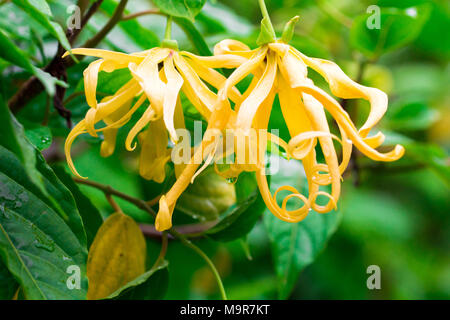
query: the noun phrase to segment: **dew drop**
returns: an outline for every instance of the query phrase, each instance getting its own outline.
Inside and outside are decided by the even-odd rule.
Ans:
[[[54,251],[55,245],[54,241],[49,237],[46,235],[41,233],[33,223],[32,227],[32,231],[36,238],[34,242],[33,243],[36,248],[43,249],[50,252]]]
[[[238,178],[237,177],[234,177],[230,178],[226,178],[227,183],[231,184],[235,184],[237,182]]]

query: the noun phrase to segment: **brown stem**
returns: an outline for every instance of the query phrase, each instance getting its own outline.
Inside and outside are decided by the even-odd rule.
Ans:
[[[143,200],[138,199],[116,190],[109,186],[98,183],[93,181],[82,179],[77,178],[73,178],[74,181],[78,183],[87,185],[98,189],[106,193],[116,196],[125,200],[133,204],[139,208],[149,213],[154,217],[156,217],[156,212]]]
[[[155,269],[160,265],[164,258],[166,254],[168,245],[168,236],[167,232],[163,232],[161,238],[161,248],[160,253],[158,257],[155,262],[151,268],[151,269]]]
[[[146,10],[139,12],[127,15],[122,17],[122,21],[130,20],[138,17],[148,15],[155,14],[166,15],[163,13],[159,11],[161,10],[155,9],[148,9],[150,10]]]
[[[107,200],[111,206],[114,210],[116,212],[124,213],[120,207],[117,203],[113,198],[111,194],[107,193],[105,193],[105,196]]]

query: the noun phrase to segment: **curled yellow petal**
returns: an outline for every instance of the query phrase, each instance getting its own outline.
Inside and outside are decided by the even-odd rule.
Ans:
[[[85,121],[81,120],[71,131],[66,139],[64,148],[67,162],[69,167],[73,174],[80,178],[84,179],[88,179],[86,177],[82,177],[78,172],[75,167],[72,160],[70,150],[73,143],[76,138],[80,135],[84,133],[86,133],[85,126]]]
[[[385,153],[381,153],[369,146],[359,134],[350,119],[348,115],[337,102],[321,89],[314,86],[305,84],[296,88],[302,92],[304,92],[312,96],[322,104],[330,113],[346,133],[356,147],[365,155],[373,160],[382,161],[395,161],[402,157],[404,153],[404,148],[398,144],[392,151]]]
[[[243,43],[239,41],[230,39],[225,39],[216,44],[214,48],[214,56],[229,55],[237,55],[248,59],[252,57],[252,55],[259,49],[252,50],[246,45]]]
[[[125,144],[126,150],[130,151],[134,150],[136,146],[136,142],[132,147],[131,144],[136,136],[155,116],[155,112],[151,105],[149,106],[142,116],[136,123],[129,132],[126,139]]]
[[[359,131],[361,136],[365,138],[370,131],[371,128],[377,124],[387,110],[388,100],[387,95],[379,89],[364,86],[357,83],[351,79],[333,62],[321,59],[314,58],[310,58],[294,49],[292,51],[304,61],[307,65],[321,74],[330,85],[331,92],[338,97],[346,99],[362,98],[369,101],[371,106],[369,116],[365,123]]]

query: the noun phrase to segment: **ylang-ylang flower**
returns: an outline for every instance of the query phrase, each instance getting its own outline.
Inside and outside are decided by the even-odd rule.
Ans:
[[[268,135],[269,139],[283,147],[288,157],[302,161],[308,184],[308,194],[304,195],[291,186],[280,187],[272,196],[266,179],[264,155],[267,150],[257,150],[256,163],[235,163],[223,172],[216,165],[216,172],[227,177],[237,177],[241,171],[255,171],[260,192],[267,206],[273,214],[284,221],[297,222],[305,218],[311,209],[319,213],[326,213],[337,207],[338,200],[340,195],[342,174],[348,166],[353,146],[372,160],[381,161],[395,161],[403,155],[405,149],[398,144],[391,152],[383,153],[376,150],[384,141],[384,136],[381,132],[370,134],[373,128],[383,116],[387,108],[388,100],[385,93],[375,88],[366,87],[351,80],[335,63],[326,60],[308,57],[283,41],[273,41],[253,50],[244,44],[234,40],[224,40],[215,46],[214,57],[196,58],[204,63],[217,61],[217,57],[229,57],[233,61],[238,57],[245,59],[226,80],[219,91],[216,104],[212,112],[207,131],[230,129],[235,132],[238,139],[249,135],[252,130],[267,130],[274,99],[278,95],[283,115],[291,137],[287,143],[272,135]],[[364,99],[370,103],[370,113],[364,124],[358,129],[336,99],[318,87],[308,77],[308,68],[315,70],[328,82],[331,91],[334,96],[345,99]],[[161,198],[158,216],[165,219],[170,217],[177,198],[187,186],[195,174],[198,166],[193,157],[186,169],[169,192]],[[232,88],[248,76],[252,76],[252,80],[240,103],[230,104]],[[206,135],[202,142],[204,148],[210,153],[207,159],[212,160],[217,156],[217,142]],[[340,137],[332,134],[326,116],[327,111],[338,125]],[[287,202],[291,199],[299,199],[303,203],[298,209],[287,211]],[[340,160],[332,140],[342,144],[342,155]],[[322,164],[317,161],[316,147],[320,147],[324,160]],[[282,190],[291,193],[279,202],[276,197]],[[235,144],[234,149],[237,158],[240,153],[249,153],[255,150],[238,150]],[[325,204],[319,204],[318,197],[327,200]],[[259,148],[267,146],[263,143],[256,143]]]
[[[70,154],[70,148],[75,138],[84,133],[88,133],[95,138],[99,132],[103,133],[104,139],[101,145],[101,155],[106,157],[111,155],[115,150],[117,132],[119,128],[125,125],[139,108],[146,108],[142,116],[134,125],[128,133],[125,143],[127,150],[133,150],[136,146],[136,135],[140,143],[140,174],[145,178],[161,182],[165,179],[165,165],[170,159],[170,150],[168,146],[168,136],[175,144],[178,140],[177,129],[184,128],[184,119],[179,92],[182,91],[192,104],[207,121],[210,117],[216,100],[216,95],[207,85],[218,88],[226,81],[225,77],[192,54],[168,48],[155,48],[142,52],[127,54],[97,49],[89,49],[80,48],[72,50],[73,54],[94,56],[100,58],[91,63],[84,72],[84,84],[86,99],[90,108],[86,114],[85,118],[76,125],[70,133],[66,141],[65,148],[68,164],[75,175],[80,176],[73,164]],[[96,96],[98,77],[100,71],[110,72],[127,67],[133,77],[113,95],[106,97],[98,102]],[[235,67],[242,62],[237,56],[234,60],[227,58],[226,62],[231,67]],[[229,98],[238,102],[241,98],[240,93],[234,88]],[[182,166],[177,166],[176,173],[181,171]],[[96,125],[103,122],[103,126]],[[217,60],[220,64],[221,57]]]
[[[280,40],[266,41],[254,50],[239,41],[225,40],[217,44],[212,57],[203,57],[167,48],[155,48],[142,52],[126,54],[94,49],[74,49],[72,53],[95,56],[101,58],[91,63],[84,73],[86,97],[90,108],[85,117],[72,131],[66,141],[66,152],[70,168],[77,174],[70,157],[70,145],[79,134],[86,133],[94,136],[103,131],[104,139],[101,148],[102,156],[108,156],[114,152],[117,130],[127,122],[138,108],[145,108],[144,113],[129,132],[125,144],[127,150],[134,150],[136,135],[141,145],[140,174],[146,178],[161,182],[165,179],[165,165],[170,159],[169,138],[176,146],[180,141],[176,130],[185,126],[179,94],[181,90],[209,124],[199,147],[188,149],[185,164],[175,164],[177,180],[166,194],[161,196],[155,226],[160,232],[172,227],[172,215],[177,199],[199,173],[208,165],[214,164],[218,174],[228,178],[237,178],[242,171],[255,172],[260,192],[267,206],[273,214],[284,221],[297,222],[305,218],[311,209],[319,213],[326,213],[337,207],[341,191],[342,174],[348,166],[353,146],[366,156],[377,161],[395,161],[405,153],[403,147],[398,145],[390,152],[382,153],[376,150],[384,141],[384,135],[380,132],[373,134],[372,130],[386,112],[388,101],[386,94],[379,90],[361,85],[353,81],[333,62],[306,56],[288,44],[284,37]],[[303,194],[291,186],[280,187],[272,196],[266,178],[265,158],[268,141],[278,144],[289,159],[300,160],[303,164],[308,184],[308,194]],[[344,99],[364,99],[370,103],[370,112],[364,124],[358,129],[345,111],[333,96],[316,86],[308,76],[308,68],[315,70],[328,82],[331,93],[336,97]],[[96,90],[99,71],[111,72],[121,68],[128,68],[133,77],[114,94],[97,103]],[[256,130],[266,132],[276,95],[280,101],[281,111],[290,134],[290,140],[286,142],[273,134],[251,135]],[[216,136],[225,132],[233,134],[233,141],[248,141],[229,145]],[[242,95],[235,87],[247,77],[253,78]],[[224,168],[216,162],[231,155],[238,160]],[[296,210],[287,210],[287,202],[291,199],[301,200],[302,204]],[[331,133],[327,112],[337,124],[339,136]],[[217,69],[232,68],[233,72],[226,78]],[[341,157],[335,150],[334,141],[342,145]],[[277,195],[282,191],[291,192],[279,202]],[[324,161],[319,161],[316,152],[320,149]],[[101,121],[105,126],[95,127]],[[327,201],[322,204],[319,197]],[[149,104],[143,107],[147,99]]]

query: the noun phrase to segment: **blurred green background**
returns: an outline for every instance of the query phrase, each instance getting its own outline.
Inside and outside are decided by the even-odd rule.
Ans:
[[[274,254],[278,239],[273,239],[268,227],[271,223],[270,213],[266,211],[246,239],[223,243],[204,238],[197,241],[218,266],[230,299],[274,299],[279,297],[296,299],[450,299],[450,182],[448,153],[450,146],[450,1],[390,0],[368,1],[332,0],[315,1],[307,0],[266,0],[277,33],[294,14],[301,16],[291,44],[307,55],[335,61],[352,78],[385,91],[390,97],[390,108],[378,128],[387,135],[386,145],[401,143],[407,148],[404,158],[394,163],[376,163],[361,156],[357,157],[355,166],[347,170],[339,207],[339,226],[324,248],[319,248],[316,260],[291,279],[293,291],[283,296],[280,292],[281,280]],[[136,157],[118,147],[115,155],[105,160],[99,156],[99,140],[84,136],[74,150],[77,169],[92,180],[109,184],[129,194],[150,198],[160,186],[142,180],[136,173]],[[259,29],[260,13],[256,0],[220,0],[208,1],[194,23],[210,47],[224,38],[239,39],[254,48]],[[177,242],[170,241],[168,253],[170,280],[166,299],[191,299],[218,298],[218,290],[213,276],[202,260]],[[68,132],[64,119],[51,109],[47,112],[48,103],[45,94],[41,94],[16,115],[26,129],[29,138],[41,143],[48,161],[65,163],[60,151],[61,143]],[[23,23],[26,17],[17,10],[11,10],[9,1],[2,1],[0,7],[0,25],[16,43],[43,67],[53,55],[57,43],[37,26]],[[138,25],[119,24],[99,46],[125,52],[139,51],[155,45],[164,33],[165,17],[148,15],[134,20]],[[75,123],[83,117],[87,109],[84,97],[77,94],[82,86],[82,71],[90,60],[85,60],[68,71],[70,87],[66,95],[66,107],[70,109]],[[3,72],[2,91],[9,98],[28,75],[0,61]],[[117,1],[103,2],[101,14],[95,16],[78,42],[91,37],[108,18]],[[367,8],[375,3],[381,10],[381,29],[368,31],[365,24],[368,17]],[[381,270],[381,290],[368,290],[366,268],[377,264]],[[111,210],[101,193],[84,186],[82,190],[106,216]],[[56,21],[64,24],[68,15],[66,8],[70,1],[49,1]],[[360,102],[346,105],[360,126],[367,113],[367,104]],[[174,34],[182,49],[198,51],[182,29],[176,26]],[[151,223],[147,215],[127,203],[119,201],[124,210],[140,222]],[[127,5],[128,14],[152,7],[148,0],[132,0]],[[159,252],[160,240],[148,238],[149,261],[155,259]],[[276,116],[271,119],[271,125],[285,135],[286,131]],[[118,88],[109,80],[99,91],[108,93]],[[187,215],[177,218],[179,223],[194,222],[193,218]],[[326,84],[312,71],[311,76],[318,85]],[[201,195],[193,192],[195,201],[202,202]],[[300,236],[293,248],[304,245]],[[50,127],[38,126],[45,118]],[[11,28],[12,21],[24,28]],[[57,143],[57,147],[48,148],[52,140]]]

